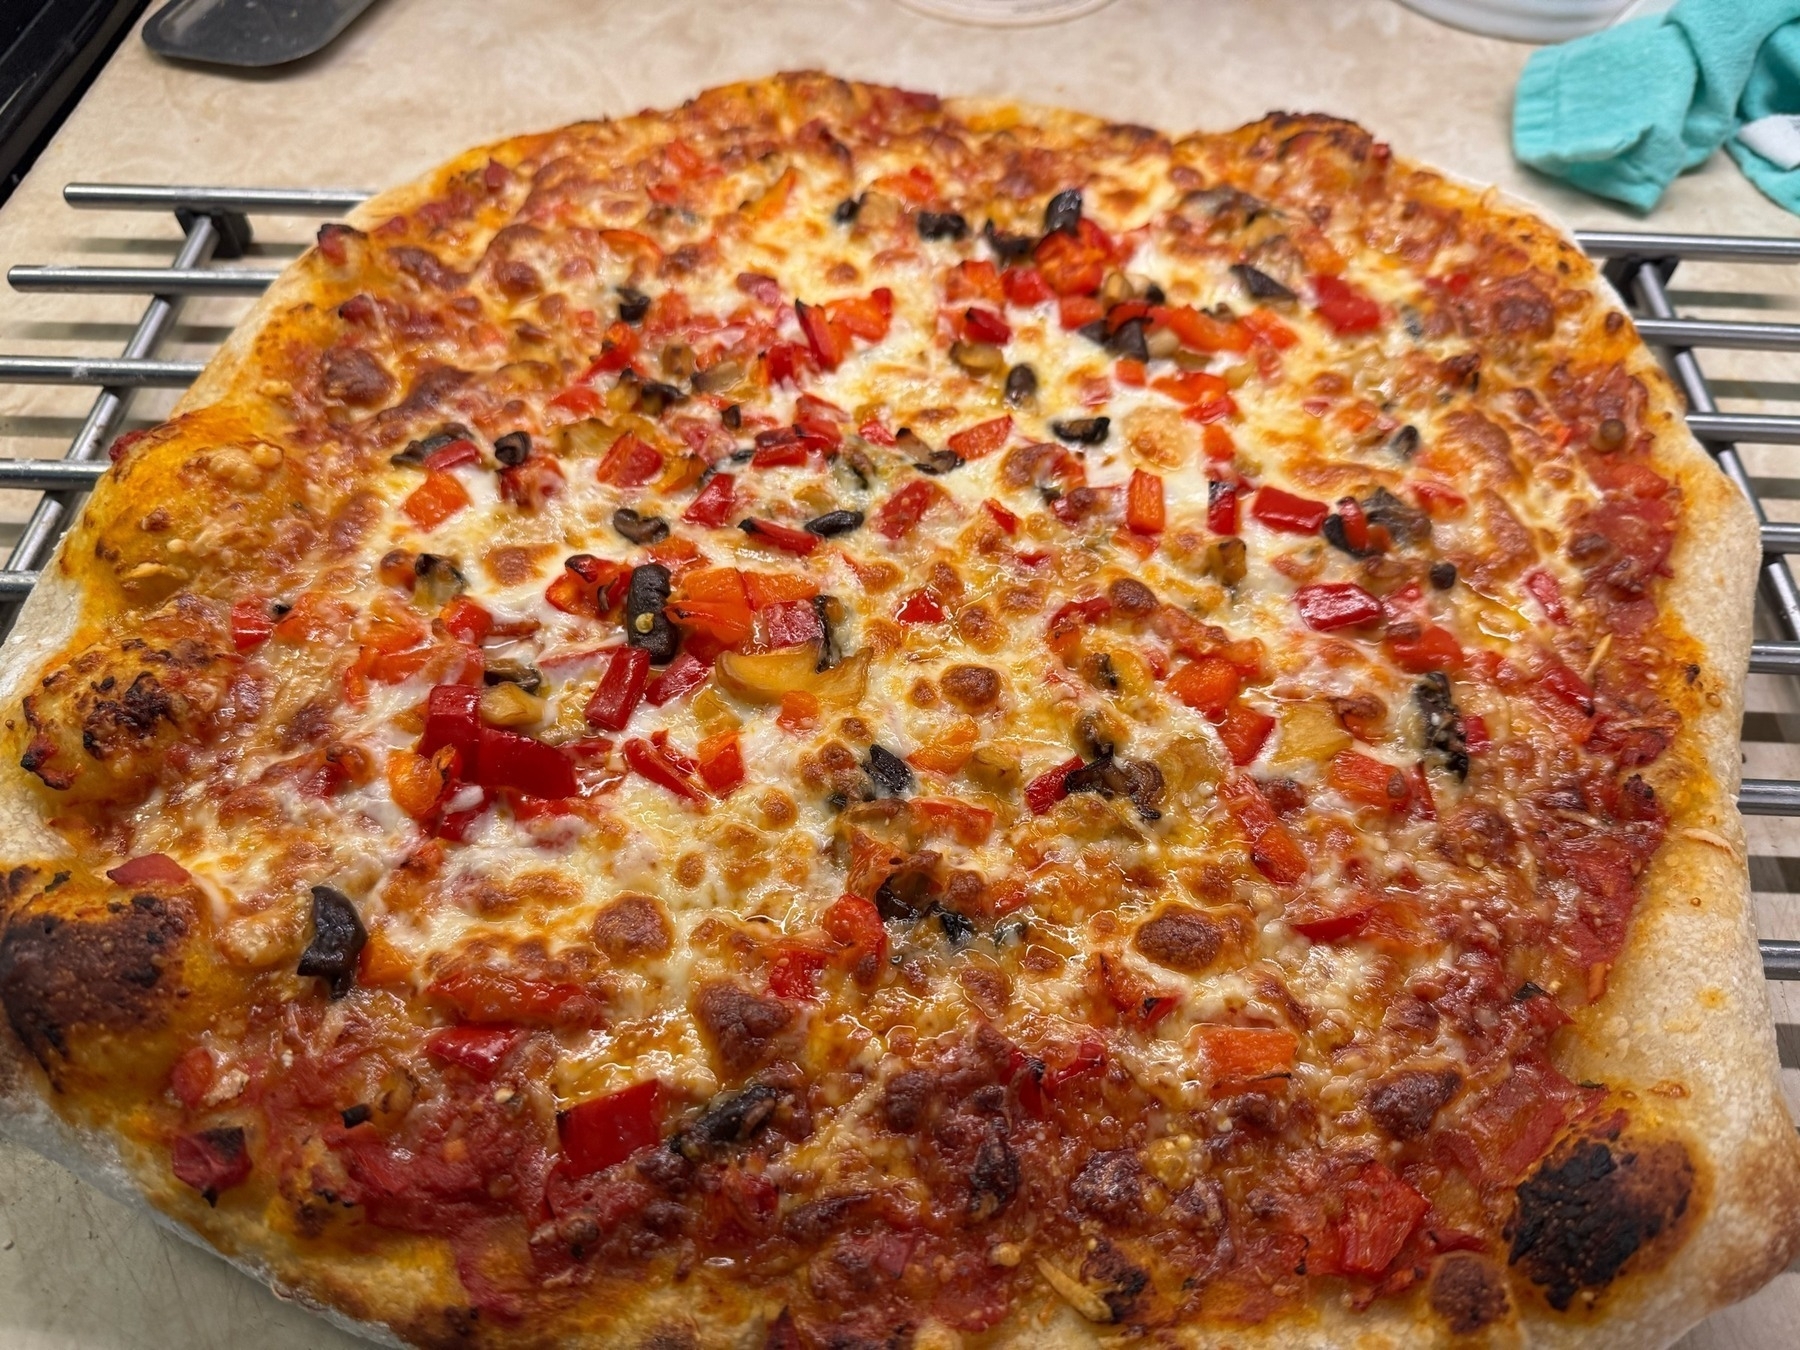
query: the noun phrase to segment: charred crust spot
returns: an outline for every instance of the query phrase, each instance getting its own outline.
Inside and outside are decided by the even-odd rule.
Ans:
[[[1102,1239],[1086,1257],[1080,1269],[1081,1280],[1095,1291],[1106,1305],[1114,1323],[1124,1320],[1138,1310],[1143,1295],[1150,1285],[1149,1274],[1110,1242]]]
[[[48,1072],[54,1056],[68,1056],[70,1034],[78,1028],[133,1029],[153,1024],[158,1015],[158,986],[190,924],[191,914],[185,902],[140,894],[103,917],[65,919],[49,913],[22,913],[12,918],[0,934],[0,1005],[21,1042]]]
[[[1545,1299],[1559,1312],[1567,1309],[1579,1293],[1595,1294],[1613,1281],[1641,1249],[1677,1224],[1686,1211],[1696,1177],[1686,1146],[1672,1140],[1646,1144],[1625,1144],[1589,1137],[1569,1141],[1517,1187],[1517,1211],[1506,1232],[1512,1243],[1508,1261],[1544,1290]]]
[[[1460,1074],[1454,1069],[1437,1070],[1404,1070],[1390,1076],[1373,1087],[1366,1098],[1366,1106],[1371,1118],[1397,1140],[1420,1138],[1429,1130],[1436,1113],[1454,1097],[1462,1082]]]
[[[1228,935],[1224,925],[1201,910],[1185,905],[1169,905],[1139,927],[1133,938],[1133,946],[1148,959],[1174,970],[1190,973],[1202,971],[1216,959],[1224,945]]]
[[[979,1146],[969,1173],[970,1194],[967,1211],[974,1219],[988,1219],[1004,1211],[1018,1191],[1021,1178],[1019,1160],[1007,1140],[1003,1121],[993,1120]]]
[[[1485,1257],[1469,1252],[1457,1252],[1444,1257],[1432,1275],[1429,1291],[1430,1305],[1445,1321],[1454,1335],[1469,1335],[1506,1317],[1510,1304],[1502,1276]]]
[[[1127,1149],[1096,1152],[1091,1155],[1072,1179],[1069,1186],[1070,1201],[1078,1211],[1112,1225],[1123,1227],[1130,1226],[1142,1212],[1145,1173],[1135,1151]]]
[[[643,959],[667,957],[672,948],[673,934],[670,922],[660,902],[650,896],[625,893],[601,910],[593,922],[592,935],[595,945],[613,961],[622,965]]]
[[[773,1057],[783,1036],[788,1032],[796,1017],[793,1007],[778,999],[757,995],[732,982],[720,980],[703,985],[695,995],[693,1012],[720,1063],[729,1073],[742,1074],[761,1066]]]

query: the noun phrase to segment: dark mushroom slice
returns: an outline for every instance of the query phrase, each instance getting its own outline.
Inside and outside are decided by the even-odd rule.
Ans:
[[[687,393],[674,385],[659,381],[648,381],[639,386],[637,401],[637,411],[647,416],[657,417],[668,407],[683,403],[688,397]]]
[[[670,525],[662,517],[644,516],[630,508],[620,507],[613,513],[611,524],[615,531],[630,542],[640,545],[651,545],[667,539],[670,534]]]
[[[1443,671],[1433,671],[1426,674],[1415,687],[1414,699],[1422,714],[1425,748],[1441,755],[1446,768],[1460,779],[1466,778],[1470,763],[1462,718],[1452,699],[1449,677]]]
[[[1005,383],[1005,398],[1008,405],[1016,408],[1023,407],[1035,401],[1038,388],[1038,379],[1034,369],[1028,364],[1021,363],[1012,367],[1008,372]]]
[[[514,431],[497,438],[494,443],[494,451],[496,460],[505,467],[514,467],[524,462],[531,455],[532,443],[529,434],[523,431]]]
[[[690,386],[696,393],[713,393],[728,389],[740,382],[745,374],[745,364],[736,360],[727,359],[717,361],[703,369],[697,370],[690,380]],[[741,412],[735,404],[726,409],[741,425]],[[727,422],[728,426],[735,423]]]
[[[928,451],[922,459],[915,461],[913,467],[926,475],[937,476],[951,472],[963,466],[966,461],[953,451],[946,449],[933,449]]]
[[[1408,504],[1384,488],[1378,486],[1359,503],[1369,524],[1382,526],[1397,545],[1408,545],[1429,540],[1432,533],[1432,523],[1426,513]]]
[[[936,862],[936,855],[918,855],[917,860],[888,876],[877,889],[874,899],[877,912],[884,921],[915,922],[930,909],[940,887],[927,864]]]
[[[976,926],[972,919],[956,911],[939,906],[935,911],[939,924],[946,938],[953,947],[961,947],[975,936]]]
[[[984,225],[982,235],[1003,266],[1019,263],[1030,257],[1038,241],[1031,236],[1016,234],[999,230],[990,218]]]
[[[1459,578],[1455,564],[1443,560],[1432,563],[1428,573],[1429,584],[1434,588],[1441,591],[1451,589]]]
[[[712,1098],[700,1116],[670,1136],[668,1148],[691,1161],[704,1161],[724,1147],[749,1143],[771,1122],[788,1094],[770,1084],[753,1084],[738,1091],[721,1093]]]
[[[949,350],[950,359],[968,374],[979,376],[993,375],[1006,368],[1004,352],[997,344],[958,340],[953,342]]]
[[[913,789],[915,783],[913,772],[904,760],[878,744],[872,744],[864,766],[876,788],[877,796],[899,796]]]
[[[1247,263],[1232,264],[1231,271],[1243,285],[1249,296],[1259,300],[1292,301],[1297,298],[1294,292],[1275,278]]]
[[[856,510],[835,510],[816,517],[806,522],[803,527],[807,532],[823,538],[829,538],[851,532],[861,527],[864,522],[864,513]]]
[[[544,678],[539,668],[528,662],[491,657],[486,661],[483,677],[484,684],[491,686],[506,683],[515,684],[528,693],[537,693],[544,683]]]
[[[619,303],[618,315],[620,320],[628,324],[638,324],[646,316],[651,300],[649,296],[631,287],[618,287]]]
[[[1420,434],[1416,427],[1411,424],[1405,424],[1388,441],[1387,448],[1401,459],[1409,459],[1420,449],[1421,439]]]
[[[328,886],[319,885],[311,887],[313,935],[295,970],[299,976],[321,978],[327,982],[332,1000],[345,997],[354,985],[358,959],[367,941],[367,933],[353,904],[340,892]]]
[[[832,219],[836,224],[845,225],[853,223],[857,218],[860,212],[862,204],[862,196],[842,199],[833,210]]]
[[[467,589],[466,580],[453,560],[441,555],[421,553],[413,560],[415,600],[432,607],[440,607]]]
[[[1044,213],[1044,228],[1046,234],[1058,232],[1073,234],[1078,230],[1083,210],[1083,194],[1079,188],[1061,190],[1050,198]]]
[[[1146,335],[1147,321],[1142,318],[1133,318],[1121,324],[1109,334],[1106,345],[1115,355],[1121,358],[1147,362],[1150,358]]]
[[[399,466],[419,466],[430,455],[456,441],[469,438],[471,434],[466,426],[456,423],[451,423],[424,437],[411,441],[400,451],[390,457],[390,463]]]
[[[1165,780],[1159,768],[1149,761],[1120,759],[1108,754],[1071,771],[1064,780],[1065,791],[1071,795],[1081,792],[1094,792],[1106,799],[1124,797],[1132,801],[1141,819],[1149,823],[1161,817],[1160,805],[1165,791]]]
[[[720,416],[721,425],[730,430],[739,430],[742,425],[742,405],[733,403],[722,409]]]
[[[922,239],[930,241],[961,240],[967,236],[969,227],[965,217],[955,212],[935,212],[921,211],[916,218],[917,232]]]
[[[814,670],[822,672],[837,664],[842,654],[836,631],[845,618],[844,606],[836,597],[828,594],[819,594],[812,599],[812,606],[821,628],[821,651]]]
[[[626,637],[630,646],[647,650],[653,664],[664,664],[673,658],[679,646],[680,634],[664,613],[671,591],[672,576],[668,568],[656,563],[649,563],[635,567],[630,575],[627,592]]]
[[[1097,445],[1107,441],[1110,425],[1110,418],[1103,416],[1053,421],[1050,428],[1058,438],[1066,442],[1085,445]]]

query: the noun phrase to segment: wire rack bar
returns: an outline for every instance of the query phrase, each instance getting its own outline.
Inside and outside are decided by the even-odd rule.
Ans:
[[[99,385],[115,388],[184,387],[197,378],[203,368],[202,362],[162,360],[138,357],[77,357],[71,358],[0,356],[0,383],[71,385]]]
[[[1764,939],[1759,943],[1764,975],[1766,979],[1784,981],[1800,981],[1800,942]]]
[[[1636,321],[1638,332],[1645,341],[1654,345],[1667,346],[1774,350],[1781,351],[1800,350],[1800,324],[1686,319],[1661,319],[1643,318]]]
[[[71,462],[64,460],[26,460],[0,460],[0,488],[19,490],[78,490],[90,488],[108,466],[103,462]]]
[[[64,190],[65,203],[79,209],[110,209],[310,215],[337,215],[350,210],[374,194],[354,189],[296,188],[254,188],[208,186],[69,183]]]
[[[1585,252],[1596,258],[1641,258],[1744,262],[1800,263],[1800,239],[1787,239],[1734,236],[1622,231],[1578,231],[1573,235]]]
[[[1751,673],[1800,676],[1800,643],[1766,642],[1756,642],[1752,644],[1749,668]]]
[[[274,269],[203,269],[18,265],[7,270],[7,282],[19,292],[192,295],[232,295],[261,293],[280,275]]]
[[[1695,436],[1703,441],[1733,444],[1740,442],[1777,445],[1800,444],[1800,417],[1764,414],[1720,413],[1712,405],[1709,397],[1707,409],[1696,408],[1688,413],[1687,421]]]

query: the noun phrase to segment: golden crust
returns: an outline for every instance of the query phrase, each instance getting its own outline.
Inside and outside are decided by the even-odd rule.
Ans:
[[[1773,1040],[1752,931],[1742,828],[1733,803],[1739,766],[1736,745],[1759,545],[1752,514],[1686,431],[1667,380],[1639,345],[1630,369],[1649,388],[1657,422],[1655,466],[1678,483],[1685,504],[1661,608],[1681,620],[1701,673],[1668,693],[1685,715],[1681,736],[1653,773],[1660,798],[1672,805],[1669,835],[1644,877],[1628,944],[1609,974],[1606,993],[1558,1043],[1566,1074],[1634,1085],[1636,1121],[1688,1142],[1702,1178],[1689,1233],[1662,1271],[1620,1280],[1594,1319],[1557,1314],[1530,1298],[1522,1279],[1509,1286],[1523,1313],[1470,1340],[1450,1337],[1423,1293],[1356,1311],[1332,1301],[1295,1318],[1231,1331],[1233,1345],[1274,1347],[1450,1344],[1628,1346],[1669,1343],[1694,1321],[1760,1287],[1800,1251],[1800,1145],[1779,1098]],[[426,1344],[566,1345],[565,1329],[473,1327],[447,1313],[462,1303],[458,1275],[442,1244],[423,1238],[325,1262],[254,1207],[211,1207],[105,1130],[46,1110],[41,1076],[11,1032],[0,1033],[0,1123],[126,1198],[146,1200],[263,1280],[378,1335]],[[108,476],[31,599],[7,646],[6,703],[14,707],[53,654],[78,645],[93,602],[95,568],[87,554],[109,513],[124,509],[121,471]],[[667,1330],[704,1345],[742,1344],[745,1325],[770,1324],[779,1309],[722,1275],[701,1271],[680,1285],[621,1290],[614,1321],[588,1329],[594,1343],[629,1344]],[[316,298],[313,255],[283,273],[180,403],[176,417],[252,397],[260,382],[258,352],[292,309]],[[1096,1346],[1113,1340],[1045,1290],[980,1344]],[[8,792],[0,796],[0,837],[6,857],[49,861],[68,853],[63,837],[45,827],[40,793],[9,768]],[[447,179],[538,143],[521,138],[472,151],[416,183],[382,194],[352,215],[361,229],[436,197]],[[1494,230],[1534,235],[1533,252],[1568,264],[1572,288],[1605,289],[1590,265],[1528,215],[1516,214],[1441,183],[1434,191],[1486,216]],[[1071,113],[1025,109],[1019,120],[1073,137],[1097,133],[1101,123]],[[948,103],[947,112],[972,120],[1015,116],[1004,104]],[[1167,1326],[1156,1333],[1174,1344],[1214,1344],[1212,1328]],[[801,77],[781,77],[708,97],[759,99]],[[654,135],[655,114],[612,126],[620,144]],[[953,1334],[928,1322],[916,1344],[954,1344]]]

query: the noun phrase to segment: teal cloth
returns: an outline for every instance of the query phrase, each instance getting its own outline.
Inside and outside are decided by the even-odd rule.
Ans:
[[[1731,138],[1742,123],[1775,113],[1800,112],[1800,0],[1680,0],[1671,10],[1533,53],[1515,91],[1513,146],[1519,160],[1588,192],[1649,211],[1678,174],[1701,163],[1725,142],[1742,169],[1763,192],[1788,210],[1800,213],[1800,169],[1784,171]]]

